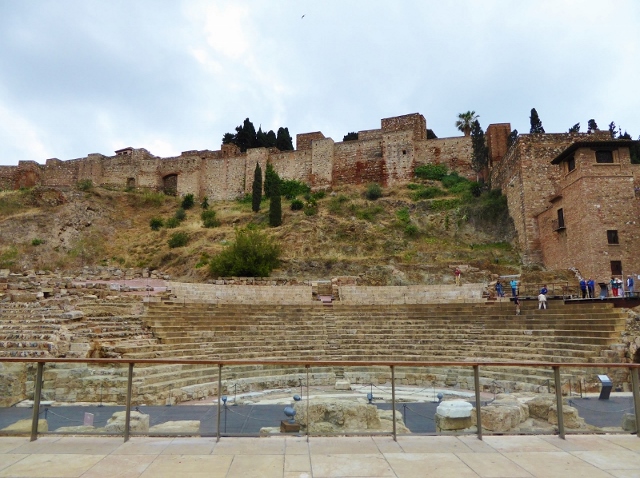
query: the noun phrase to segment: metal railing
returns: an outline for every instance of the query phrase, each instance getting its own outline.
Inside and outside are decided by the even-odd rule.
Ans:
[[[636,434],[640,438],[640,364],[604,363],[565,363],[535,362],[491,362],[487,361],[441,362],[406,361],[309,361],[253,360],[222,360],[152,359],[122,359],[26,358],[0,357],[0,363],[36,363],[37,367],[34,392],[32,423],[30,440],[37,440],[44,367],[46,363],[70,363],[107,365],[112,364],[127,364],[128,368],[124,436],[124,442],[128,441],[130,437],[131,408],[133,384],[133,373],[135,364],[156,365],[213,365],[218,367],[217,420],[216,441],[221,439],[220,416],[222,405],[222,367],[255,365],[262,366],[304,367],[306,374],[307,397],[306,406],[306,436],[309,440],[309,375],[311,367],[389,367],[391,374],[391,404],[393,412],[393,439],[397,441],[396,416],[396,391],[395,376],[397,370],[406,367],[456,367],[473,369],[476,414],[477,438],[482,440],[483,434],[481,411],[480,367],[499,367],[514,368],[521,367],[552,368],[555,389],[559,438],[565,439],[562,386],[560,368],[617,369],[628,369],[631,377],[631,385],[635,412]],[[367,433],[372,436],[377,433]]]

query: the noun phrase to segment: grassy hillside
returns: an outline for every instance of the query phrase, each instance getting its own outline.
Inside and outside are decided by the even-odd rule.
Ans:
[[[252,213],[250,197],[234,201],[209,202],[209,209],[215,211],[219,227],[203,228],[198,200],[177,227],[152,230],[150,223],[153,217],[167,223],[180,207],[181,199],[156,193],[109,190],[85,184],[72,191],[41,188],[0,193],[0,268],[9,268],[15,271],[29,269],[70,270],[93,264],[160,269],[183,281],[209,279],[207,261],[235,239],[235,228],[251,225],[262,228],[280,244],[283,250],[281,266],[271,276],[319,279],[343,275],[358,275],[367,284],[439,283],[452,281],[450,265],[467,264],[478,270],[465,275],[467,280],[484,280],[492,273],[507,274],[520,273],[519,255],[513,246],[514,230],[507,213],[505,200],[499,194],[486,192],[474,198],[467,185],[451,185],[445,180],[419,180],[411,184],[382,189],[382,196],[376,200],[367,199],[367,186],[351,186],[298,197],[305,207],[296,211],[290,210],[291,199],[282,199],[283,225],[274,229],[268,226],[268,200],[263,200],[260,212]],[[189,240],[183,247],[169,247],[168,241],[178,231]]]

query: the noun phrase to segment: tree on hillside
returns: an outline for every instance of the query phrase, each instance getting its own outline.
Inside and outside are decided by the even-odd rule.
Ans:
[[[256,132],[253,123],[247,117],[241,126],[236,127],[236,131],[235,144],[240,147],[241,152],[246,152],[247,149],[255,147],[257,145]]]
[[[580,123],[576,123],[571,127],[569,128],[568,133],[579,133],[580,131]]]
[[[254,173],[254,179],[252,189],[252,209],[255,213],[259,211],[262,198],[262,172],[259,164],[256,162],[256,167]]]
[[[210,261],[209,268],[210,275],[214,277],[236,276],[245,277],[267,277],[274,268],[278,266],[281,248],[274,240],[258,229],[236,229],[236,240]]]
[[[466,113],[462,113],[458,114],[458,119],[455,124],[459,131],[463,132],[466,137],[470,135],[473,123],[479,118],[479,115],[476,115],[475,111],[467,111]]]
[[[532,108],[530,118],[530,134],[538,134],[545,133],[542,123],[535,108]]]
[[[518,137],[518,133],[517,129],[513,129],[507,138],[507,148],[510,148],[516,141]]]
[[[276,146],[276,138],[275,133],[271,130],[267,133],[263,132],[260,125],[258,132],[256,134],[256,147],[260,147],[269,148]]]
[[[222,140],[222,144],[235,144],[235,135],[231,133],[225,133],[223,136]]]
[[[612,121],[609,125],[608,128],[611,138],[614,139],[616,138],[616,127],[615,122]]]
[[[343,136],[343,141],[351,141],[358,140],[358,133],[356,132],[350,132]]]
[[[281,151],[287,151],[294,150],[291,137],[288,128],[284,127],[280,127],[277,132],[276,141],[275,146]]]
[[[275,184],[279,182],[280,180],[279,176],[273,167],[272,163],[268,161],[265,172],[264,185],[264,197],[271,198],[274,192]]]
[[[594,119],[590,119],[588,122],[588,131],[586,132],[590,133],[594,132],[598,130],[598,126],[595,120]]]
[[[471,163],[473,169],[478,176],[485,168],[488,164],[488,149],[486,145],[484,132],[480,125],[479,121],[476,119],[471,126],[472,154],[472,159]]]
[[[277,176],[273,184],[271,194],[270,200],[269,215],[269,223],[271,227],[279,227],[282,223],[282,210],[280,188],[280,180]]]

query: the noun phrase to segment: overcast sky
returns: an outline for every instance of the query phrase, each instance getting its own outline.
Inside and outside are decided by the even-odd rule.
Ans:
[[[112,155],[114,150],[129,146],[146,148],[158,156],[172,156],[189,149],[220,149],[222,134],[233,131],[246,117],[265,130],[286,126],[292,134],[319,131],[339,142],[350,131],[379,128],[381,118],[419,112],[439,137],[459,136],[454,124],[458,113],[475,110],[484,129],[491,123],[509,122],[521,132],[528,132],[530,109],[535,106],[547,132],[564,132],[578,121],[586,132],[588,119],[594,118],[602,130],[613,120],[636,139],[640,133],[640,2],[633,0],[506,0],[502,1],[352,0],[203,1],[195,0],[0,0],[0,164],[11,165],[21,160],[74,159],[93,153]]]

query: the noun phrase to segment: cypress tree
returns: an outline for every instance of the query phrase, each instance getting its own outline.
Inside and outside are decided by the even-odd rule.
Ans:
[[[531,108],[530,125],[530,133],[533,134],[546,133],[542,125],[541,121],[535,108]]]
[[[272,197],[275,185],[280,179],[278,175],[270,162],[268,162],[266,168],[265,172],[264,187],[264,193],[265,197],[270,198]]]
[[[477,119],[473,121],[471,128],[472,152],[472,168],[477,174],[481,173],[488,164],[488,149],[485,142],[485,136],[478,120]]]
[[[270,200],[269,215],[269,223],[271,227],[279,227],[282,223],[282,211],[280,189],[280,180],[276,175],[273,186],[272,193]]]
[[[280,127],[277,132],[277,138],[276,147],[282,151],[286,151],[293,150],[292,139],[288,130],[288,128],[284,127]]]
[[[255,213],[259,211],[262,197],[262,175],[261,168],[257,162],[254,174],[254,180],[252,188],[252,209]]]

